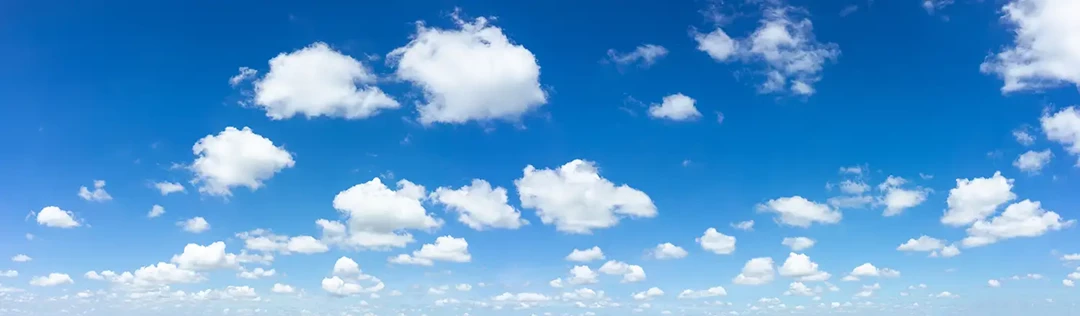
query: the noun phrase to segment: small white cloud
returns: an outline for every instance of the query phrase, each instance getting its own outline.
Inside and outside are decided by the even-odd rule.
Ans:
[[[989,287],[991,287],[996,288],[1001,286],[1001,282],[995,279],[991,279],[987,281]]]
[[[1074,281],[1072,280],[1064,279],[1063,281],[1062,279],[1062,284],[1066,287],[1074,287],[1075,285]]]
[[[696,240],[701,246],[705,250],[718,254],[730,254],[735,251],[736,245],[736,238],[732,236],[729,236],[719,232],[714,228],[708,228],[701,237],[697,238]]]
[[[224,242],[218,241],[206,246],[192,243],[185,245],[182,253],[171,258],[170,262],[176,264],[178,269],[197,271],[202,271],[220,269],[230,269],[239,267],[237,256],[234,254],[226,252],[226,246]]]
[[[431,195],[433,200],[445,205],[451,210],[460,213],[458,220],[475,230],[483,230],[491,228],[516,229],[529,222],[521,218],[521,213],[508,204],[507,190],[501,186],[493,188],[486,180],[474,179],[471,183],[456,190],[448,187],[439,187]]]
[[[163,196],[173,193],[181,192],[185,192],[185,188],[182,184],[173,182],[157,182],[153,184],[156,189],[159,190],[160,194]]]
[[[634,51],[625,53],[620,53],[613,49],[607,50],[608,59],[612,62],[618,65],[627,65],[636,63],[640,64],[641,67],[646,68],[654,64],[656,60],[660,59],[668,54],[668,50],[662,46],[650,44],[646,44],[636,47]]]
[[[24,254],[17,254],[11,258],[11,261],[16,262],[27,262],[32,261],[32,258]]]
[[[61,273],[51,273],[46,276],[39,276],[33,277],[30,281],[30,285],[42,287],[49,287],[56,286],[64,284],[73,284],[74,282],[69,275]]]
[[[295,288],[289,285],[279,283],[275,283],[271,289],[271,292],[275,293],[284,294],[290,294],[295,292]]]
[[[695,106],[696,100],[680,93],[669,95],[664,97],[662,103],[658,104],[652,104],[648,110],[649,116],[658,119],[667,119],[675,121],[684,121],[693,120],[702,116]]]
[[[13,270],[0,270],[0,277],[4,277],[13,278],[18,276],[19,274],[17,271]]]
[[[789,237],[783,239],[781,244],[790,247],[792,251],[799,251],[810,248],[815,245],[816,241],[812,239],[805,237],[795,237],[793,238]]]
[[[434,244],[424,244],[420,250],[414,251],[412,255],[402,254],[390,258],[389,263],[408,264],[431,265],[434,261],[442,261],[463,263],[471,261],[471,255],[468,251],[468,242],[463,238],[456,238],[448,235],[437,238]]]
[[[652,287],[645,291],[632,294],[632,298],[639,301],[645,301],[650,300],[657,297],[663,296],[664,292],[660,289],[656,287]]]
[[[601,260],[606,259],[600,247],[595,246],[586,250],[573,249],[571,253],[565,257],[565,260],[576,262],[588,262],[597,260]]]
[[[275,174],[286,168],[291,168],[295,163],[291,154],[282,147],[277,146],[269,139],[253,132],[250,128],[237,129],[231,126],[216,135],[208,135],[196,142],[192,149],[196,158],[189,168],[195,173],[194,182],[200,183],[199,192],[216,196],[232,196],[231,187],[247,187],[253,191],[263,186],[263,182],[269,179]]]
[[[163,215],[165,212],[165,208],[160,205],[158,205],[154,204],[148,213],[147,216],[149,218],[154,218]]]
[[[1029,146],[1035,143],[1035,137],[1023,129],[1017,129],[1012,132],[1013,136],[1018,143],[1025,146]]]
[[[559,232],[578,234],[589,234],[595,229],[614,227],[623,217],[640,218],[651,218],[657,215],[656,207],[650,197],[643,192],[624,184],[618,186],[600,175],[596,164],[590,161],[576,159],[556,169],[537,169],[531,165],[525,167],[522,178],[515,180],[522,207],[535,209],[543,224],[553,224]]]
[[[234,87],[245,81],[249,80],[255,77],[258,71],[254,69],[247,67],[238,67],[238,73],[229,79],[229,84]]]
[[[588,284],[598,283],[598,274],[587,266],[582,265],[580,266],[574,266],[570,271],[570,276],[567,280],[568,283],[573,285]]]
[[[55,206],[47,206],[38,212],[36,218],[36,222],[41,225],[48,227],[63,228],[72,228],[81,226],[82,224],[77,221],[72,212],[63,210]]]
[[[1028,151],[1018,157],[1012,164],[1021,171],[1031,174],[1038,174],[1050,161],[1052,157],[1052,152],[1049,149],[1041,151]]]
[[[598,269],[599,272],[609,275],[622,275],[622,283],[631,283],[643,281],[646,279],[646,274],[641,266],[628,264],[620,261],[616,261],[612,260],[607,262]]]
[[[210,225],[204,218],[200,217],[195,217],[177,223],[177,225],[181,227],[185,231],[193,233],[201,233],[205,231],[210,229]]]
[[[89,201],[98,202],[102,202],[112,200],[112,197],[106,192],[105,188],[106,182],[103,180],[94,180],[93,185],[94,189],[92,191],[85,186],[80,187],[78,194],[79,197],[85,200]]]
[[[916,239],[910,239],[905,243],[900,245],[896,250],[903,251],[919,251],[924,252],[937,250],[942,248],[945,246],[945,242],[941,240],[924,235],[923,235]]]
[[[726,289],[721,286],[718,286],[703,290],[692,290],[688,289],[681,292],[678,296],[678,298],[683,299],[696,299],[713,297],[726,296],[727,294]]]
[[[733,283],[744,285],[761,285],[771,282],[775,276],[775,271],[773,259],[768,257],[752,258],[743,267],[740,274],[733,279]]]
[[[829,224],[834,224],[840,222],[842,215],[840,211],[832,208],[828,205],[816,203],[808,200],[800,196],[791,196],[770,200],[757,206],[757,212],[774,213],[778,214],[777,221],[783,224],[799,227],[808,227],[814,223]]]
[[[671,243],[661,243],[663,244],[658,244],[655,248],[649,251],[652,257],[661,260],[674,259],[678,259],[685,258],[688,254],[688,252],[682,248]]]
[[[1076,220],[1063,220],[1059,214],[1043,209],[1040,202],[1024,200],[1008,206],[1002,214],[989,220],[979,220],[967,229],[968,237],[963,239],[962,245],[966,247],[977,247],[995,243],[1001,240],[1023,237],[1035,237],[1040,236],[1050,231],[1056,231],[1074,225]]]
[[[1065,147],[1066,151],[1075,156],[1080,156],[1080,107],[1072,106],[1061,110],[1053,114],[1046,113],[1041,117],[1040,121],[1042,129],[1049,140],[1059,143]],[[1076,165],[1080,167],[1080,159]],[[1063,1],[1068,3],[1068,0]]]
[[[991,178],[957,179],[955,188],[951,189],[947,200],[948,208],[941,219],[941,223],[952,226],[961,226],[968,225],[992,215],[999,206],[1016,198],[1015,194],[1011,191],[1013,187],[1013,180],[1003,177],[1000,172],[996,172]]]
[[[730,224],[731,227],[737,229],[745,231],[753,231],[753,229],[755,222],[752,220],[746,220],[748,221],[744,221]]]

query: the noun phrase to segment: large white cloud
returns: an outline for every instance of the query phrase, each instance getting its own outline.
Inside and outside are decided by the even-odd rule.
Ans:
[[[599,171],[593,162],[576,159],[554,170],[550,169],[537,169],[531,165],[525,167],[522,178],[515,180],[522,207],[535,209],[543,224],[554,224],[558,231],[579,234],[589,234],[595,229],[608,228],[616,225],[622,217],[643,218],[656,217],[657,211],[650,197],[641,191],[625,185],[617,185],[599,175]]]
[[[991,178],[957,179],[955,188],[951,189],[947,201],[948,208],[941,219],[942,223],[952,226],[964,226],[985,218],[993,214],[999,206],[1016,198],[1016,195],[1012,192],[1013,180],[1003,177],[1000,172],[996,172]]]
[[[274,120],[287,119],[297,115],[302,115],[309,118],[324,116],[351,119],[362,119],[378,114],[381,110],[399,108],[399,103],[374,86],[378,78],[364,64],[331,48],[325,43],[317,42],[309,46],[290,53],[281,53],[269,61],[270,69],[266,75],[255,82],[253,104],[265,110],[267,116]]]
[[[839,222],[842,218],[841,212],[828,205],[814,202],[806,199],[800,196],[791,196],[770,200],[756,207],[759,212],[775,213],[778,215],[777,219],[780,223],[792,226],[803,227],[808,227],[814,223],[829,224],[834,224]]]
[[[450,209],[459,213],[459,221],[476,230],[483,230],[491,228],[516,229],[529,222],[521,218],[520,212],[508,204],[507,190],[501,186],[493,188],[486,180],[474,179],[470,184],[457,189],[446,187],[439,187],[431,195],[433,200],[445,205]]]
[[[453,30],[429,27],[421,22],[417,23],[417,31],[409,43],[390,52],[386,59],[396,67],[396,76],[412,83],[423,91],[425,102],[418,105],[419,121],[424,124],[441,123],[465,123],[472,120],[481,121],[496,119],[517,120],[525,113],[546,103],[548,99],[539,82],[540,68],[534,55],[522,45],[512,43],[500,28],[490,25],[489,20],[483,17],[477,18],[471,22],[462,20],[456,12],[451,16],[459,29]]]
[[[705,250],[718,254],[730,254],[736,250],[736,238],[732,236],[729,236],[719,232],[714,228],[708,228],[701,237],[697,238],[696,240],[701,246]]]
[[[820,80],[824,63],[838,59],[840,51],[836,44],[818,42],[814,36],[812,23],[809,19],[792,16],[803,14],[805,10],[793,7],[780,5],[766,8],[758,28],[746,39],[734,40],[720,28],[708,34],[695,33],[695,39],[698,43],[698,49],[707,53],[714,59],[721,62],[738,59],[748,62],[759,62],[764,64],[764,68],[761,72],[766,80],[757,89],[762,93],[770,93],[786,91],[796,95],[812,95],[815,91],[812,85]]]
[[[413,252],[412,255],[402,254],[389,259],[390,263],[407,264],[431,265],[435,261],[442,261],[463,263],[471,261],[471,255],[468,251],[468,242],[463,238],[457,238],[450,236],[443,236],[437,238],[434,244],[425,244],[418,250]]]
[[[1014,43],[1003,50],[988,57],[980,67],[981,71],[998,75],[1004,80],[1004,86],[1000,89],[1005,93],[1022,90],[1036,90],[1065,84],[1080,85],[1080,18],[1080,3],[1073,0],[1012,0],[1003,6],[1003,20],[1013,28],[1014,36]]]
[[[390,189],[378,178],[374,178],[368,182],[356,185],[337,194],[333,201],[333,205],[346,219],[347,226],[338,222],[322,220],[317,222],[323,231],[323,240],[330,243],[335,243],[353,247],[373,249],[384,249],[394,247],[403,247],[414,240],[411,234],[404,231],[409,229],[426,230],[440,227],[443,222],[430,216],[422,204],[422,200],[427,196],[424,187],[402,179],[397,182],[397,190]]]
[[[666,119],[676,121],[682,121],[693,120],[702,116],[695,106],[696,100],[681,93],[665,96],[660,104],[652,104],[648,109],[648,116],[659,119]]]
[[[774,259],[767,257],[752,258],[745,264],[740,273],[733,279],[733,283],[744,285],[761,285],[771,282],[775,277]]]
[[[966,247],[976,247],[991,244],[1002,240],[1021,237],[1033,237],[1040,236],[1050,231],[1060,230],[1075,224],[1075,220],[1063,220],[1059,214],[1043,209],[1040,202],[1033,202],[1029,200],[1024,200],[1008,206],[1001,214],[989,220],[979,220],[967,229],[968,236],[962,240],[962,245]]]
[[[81,226],[82,224],[76,220],[74,215],[72,212],[63,210],[55,206],[47,206],[38,212],[36,218],[36,222],[41,225],[48,227],[63,228],[72,228]]]
[[[208,135],[195,143],[192,149],[196,158],[190,167],[196,176],[195,182],[199,183],[199,191],[206,194],[220,196],[230,196],[232,187],[244,186],[254,191],[263,186],[263,182],[282,170],[294,166],[295,162],[291,154],[282,147],[277,146],[269,139],[253,132],[250,128],[237,129],[231,126],[216,135]]]
[[[1080,107],[1072,106],[1052,114],[1046,113],[1040,120],[1042,128],[1048,139],[1062,144],[1068,152],[1076,156],[1080,156]],[[1075,165],[1080,166],[1080,159]]]

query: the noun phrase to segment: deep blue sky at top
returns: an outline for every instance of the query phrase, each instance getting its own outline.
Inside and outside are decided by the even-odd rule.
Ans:
[[[688,244],[706,228],[754,218],[762,235],[818,234],[849,246],[828,250],[841,255],[853,250],[904,259],[891,245],[925,233],[958,239],[964,232],[937,225],[947,192],[957,178],[987,177],[1000,170],[1016,180],[1019,198],[1039,199],[1066,218],[1076,218],[1072,163],[1056,144],[1040,143],[1061,153],[1050,168],[1066,175],[1031,179],[1009,165],[1021,151],[1009,132],[1025,124],[1035,124],[1043,109],[1077,103],[1075,88],[1001,95],[1001,80],[977,70],[984,57],[1012,40],[998,19],[999,4],[959,4],[931,16],[914,1],[790,1],[806,9],[818,41],[840,45],[839,62],[827,64],[813,96],[806,98],[758,94],[753,87],[763,79],[742,64],[719,64],[697,49],[689,33],[694,27],[705,33],[717,26],[701,13],[710,3],[701,1],[345,1],[327,5],[290,1],[131,1],[89,2],[11,1],[0,4],[0,162],[0,240],[18,239],[27,232],[24,214],[53,204],[89,215],[96,231],[70,242],[71,252],[55,255],[86,259],[89,269],[132,269],[175,254],[186,242],[208,243],[241,231],[270,226],[285,234],[314,234],[314,219],[336,217],[329,201],[339,191],[387,172],[429,187],[462,185],[477,177],[510,188],[526,164],[553,168],[578,157],[598,162],[604,176],[649,193],[660,210],[659,218],[624,223],[589,237],[559,235],[526,210],[533,225],[516,232],[485,232],[491,245],[508,246],[473,250],[477,259],[497,254],[525,259],[537,250],[559,259],[571,247],[598,245],[617,254],[636,257],[642,247],[672,239]],[[365,63],[387,78],[393,70],[383,62],[386,53],[407,43],[419,20],[436,27],[452,27],[448,14],[458,7],[466,17],[492,16],[510,39],[535,53],[550,102],[518,122],[423,126],[414,122],[417,92],[404,82],[380,85],[405,106],[362,121],[325,118],[270,121],[262,111],[236,105],[244,97],[226,82],[242,65],[265,71],[268,58],[320,41],[358,59],[370,54],[380,59]],[[125,245],[151,253],[119,268],[79,247],[172,227],[169,221],[152,228],[122,222],[143,213],[161,197],[146,187],[149,180],[189,181],[191,174],[168,166],[192,161],[191,145],[202,136],[219,132],[227,126],[247,127],[296,153],[297,167],[280,173],[256,194],[239,188],[228,202],[190,192],[165,205],[178,216],[204,215],[214,226],[214,235],[182,239],[183,232],[163,232]],[[838,166],[869,163],[878,182],[890,173],[917,180],[919,172],[936,176],[919,183],[935,190],[929,201],[899,218],[881,219],[877,211],[846,213],[842,226],[788,233],[752,210],[755,203],[795,194],[823,202],[825,181],[837,181]],[[705,117],[693,125],[648,119],[643,107],[675,92],[692,96]],[[626,52],[643,43],[662,45],[671,52],[650,69],[603,64],[608,48]],[[1070,230],[1019,246],[1002,244],[977,250],[994,256],[961,256],[955,261],[996,259],[1006,250],[1045,257],[1050,246],[1078,235]],[[741,38],[756,29],[761,12],[753,4],[723,3],[726,33]],[[86,205],[74,195],[76,188],[104,178],[117,201],[108,205]],[[499,236],[548,241],[550,249],[513,249]],[[839,273],[868,259],[840,257],[819,258]],[[761,245],[783,254],[777,240],[745,238],[738,245],[746,250]],[[744,252],[722,264],[732,272],[758,253]],[[447,229],[473,240],[474,233],[455,226]],[[858,224],[889,220],[888,229]],[[852,4],[859,9],[844,17],[839,12]],[[543,271],[549,274],[566,270],[560,266]],[[417,237],[427,243],[439,233]]]

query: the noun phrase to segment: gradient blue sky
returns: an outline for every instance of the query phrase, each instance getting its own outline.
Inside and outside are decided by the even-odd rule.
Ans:
[[[1076,229],[1080,122],[1072,105],[1078,103],[1080,28],[1059,19],[1080,9],[1068,0],[956,1],[888,1],[432,1],[301,3],[279,1],[54,3],[11,0],[0,5],[0,147],[0,274],[0,299],[0,315],[189,315],[193,314],[340,315],[616,315],[825,314],[924,315],[1066,315],[1077,308],[1076,271],[1080,236]],[[512,42],[534,55],[545,100],[504,118],[479,117],[461,123],[421,122],[418,109],[433,93],[401,75],[402,65],[389,54],[418,36],[417,20],[431,29],[460,32],[452,15],[470,23],[483,16]],[[429,194],[439,187],[458,188],[477,178],[507,189],[508,203],[530,223],[515,229],[472,229],[433,197],[420,200],[428,215],[446,222],[437,229],[408,230],[416,240],[406,246],[364,250],[332,242],[315,223],[317,219],[344,219],[334,204],[336,194],[377,177],[392,188],[402,178],[425,187]],[[270,59],[309,47],[324,42],[333,56],[351,56],[379,79],[373,84],[401,105],[364,118],[333,116],[274,118],[256,100],[254,87],[271,72]],[[525,168],[556,169],[576,159],[594,162],[602,178],[647,194],[656,216],[630,217],[587,234],[568,232],[542,220],[535,206],[523,205],[516,183]],[[275,254],[271,265],[240,263],[245,269],[275,269],[276,275],[257,279],[237,278],[237,266],[198,270],[203,281],[138,287],[83,276],[89,271],[130,271],[170,260],[189,244],[225,243],[228,254],[239,254],[246,246],[239,233],[261,228],[283,236],[313,236],[329,250],[310,254]],[[744,49],[719,62],[701,49],[693,34],[721,30],[742,45],[777,8],[809,37],[795,51],[812,47],[835,50],[811,73],[813,94],[762,90],[768,63]],[[958,179],[991,178],[999,170],[1017,198],[992,206],[997,217],[1010,204],[1028,199],[1061,216],[1058,222],[1022,236],[979,247],[961,245],[970,225],[947,225],[941,222]],[[232,184],[229,197],[202,191],[192,146],[231,127],[249,128],[291,155],[294,166],[273,169],[256,190]],[[831,279],[802,283],[821,290],[809,296],[784,295],[796,279],[779,275],[762,285],[733,282],[751,258],[771,257],[778,270],[792,251],[780,240],[800,236],[816,240],[815,246],[793,252],[808,255]],[[1018,24],[1009,19],[1008,5],[1043,9],[1023,21],[1050,25],[1027,34],[1038,43],[1072,42],[1035,51],[1032,61],[1002,66],[1032,71],[1025,79],[1042,85],[1003,90],[1007,77],[979,67],[1017,45]],[[873,201],[889,192],[878,188],[890,175],[906,179],[905,189],[925,197],[896,216],[884,216],[882,202],[847,208],[828,204],[827,199],[844,195],[836,185],[845,180],[866,183]],[[386,284],[380,292],[334,295],[320,285],[343,255]],[[387,257],[410,253],[447,235],[468,240],[469,262],[435,261],[433,266],[392,264]],[[843,216],[836,222],[797,227],[766,210],[770,202],[796,195]],[[598,283],[553,287],[548,283],[581,264],[595,271],[610,259],[642,267],[648,278],[634,283],[601,273]],[[524,98],[495,75],[490,82],[460,80],[472,100],[496,109]],[[678,92],[693,99],[698,116],[679,121],[651,116],[647,108]],[[897,250],[902,243],[924,235],[958,246],[959,256],[930,258],[927,252]],[[711,253],[697,241],[709,227],[737,240],[733,253]],[[80,227],[49,227],[40,215],[48,205],[71,212]],[[840,280],[864,263],[900,271],[900,276]],[[647,43],[665,48],[653,61],[615,58]],[[574,199],[549,211],[610,213],[604,202],[581,205]],[[564,259],[573,249],[601,248],[606,259],[583,263]],[[661,260],[647,250],[669,242],[688,252],[684,258]],[[696,299],[678,298],[679,292],[722,286],[727,295]],[[80,186],[94,191],[94,180],[104,180],[110,200],[79,197]],[[202,216],[211,228],[192,234],[176,222]],[[1049,151],[1049,158],[1021,169],[1017,161],[1022,154]],[[539,303],[496,300],[502,293],[543,295]],[[182,184],[186,190],[165,195],[153,186],[160,181]],[[225,294],[228,287],[251,287],[259,299]],[[249,67],[259,74],[230,86],[239,67]],[[602,299],[564,296],[582,288],[603,292]],[[654,286],[665,294],[645,301],[631,297]],[[52,273],[66,274],[70,281],[39,282]],[[221,297],[207,300],[195,294],[208,288]],[[293,287],[294,293],[271,292],[276,283]],[[753,230],[736,229],[733,223],[754,220]],[[152,219],[146,215],[157,204],[167,212]],[[881,286],[868,297],[856,295],[875,283]],[[1034,138],[1029,144],[1017,139],[1018,130]],[[232,167],[241,178],[250,165]],[[468,68],[475,59],[450,62]],[[840,171],[855,165],[861,174]]]

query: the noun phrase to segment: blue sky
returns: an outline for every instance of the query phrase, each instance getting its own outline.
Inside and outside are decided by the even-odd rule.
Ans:
[[[6,114],[0,117],[0,277],[0,315],[464,315],[768,315],[772,314],[1011,315],[1022,311],[1064,316],[1076,308],[1080,258],[1077,232],[1080,140],[1080,42],[1079,5],[1068,0],[924,1],[556,1],[516,2],[466,1],[299,3],[274,2],[69,4],[61,7],[23,1],[5,3],[0,11],[0,100]]]

